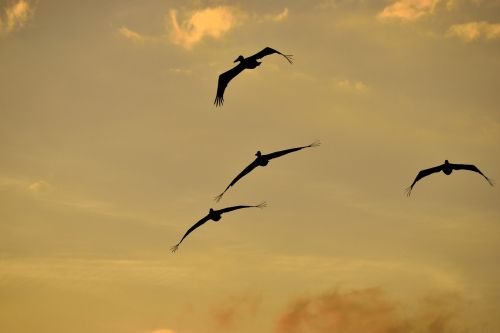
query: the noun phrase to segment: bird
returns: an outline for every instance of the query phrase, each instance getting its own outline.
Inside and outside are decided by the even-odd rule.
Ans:
[[[226,88],[230,81],[244,70],[247,69],[254,69],[262,64],[258,60],[268,55],[274,54],[278,54],[282,56],[291,64],[293,63],[293,55],[286,55],[276,50],[269,47],[265,47],[264,49],[257,53],[249,57],[245,58],[241,55],[233,62],[240,62],[236,66],[229,70],[223,73],[219,76],[216,97],[214,102],[215,106],[222,106],[224,101],[224,92]]]
[[[264,201],[257,205],[242,205],[227,207],[222,209],[216,210],[212,208],[209,209],[209,213],[190,228],[187,231],[181,239],[177,244],[171,247],[171,250],[173,253],[176,252],[179,246],[186,237],[193,231],[208,221],[213,220],[211,221],[218,222],[221,218],[222,214],[230,212],[236,210],[246,208],[253,208],[251,207],[259,208],[263,208],[267,206],[267,203]]]
[[[410,196],[412,190],[417,181],[425,177],[438,172],[442,171],[444,174],[449,175],[455,170],[467,170],[476,172],[483,176],[490,185],[493,186],[493,181],[483,174],[475,165],[465,164],[456,164],[450,163],[447,159],[443,164],[438,166],[426,169],[420,171],[417,175],[411,186],[406,189],[407,195]]]
[[[319,146],[321,144],[319,140],[317,140],[309,145],[278,151],[267,154],[262,154],[261,151],[257,151],[255,160],[249,164],[246,168],[237,175],[221,194],[217,195],[214,199],[215,201],[219,202],[227,190],[235,184],[243,177],[249,173],[254,169],[259,166],[266,166],[272,159],[280,157],[284,155],[304,149],[304,148],[315,147]]]

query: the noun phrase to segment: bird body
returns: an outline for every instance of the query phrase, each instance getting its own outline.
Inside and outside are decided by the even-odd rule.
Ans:
[[[406,189],[408,197],[410,195],[412,190],[415,184],[421,179],[434,173],[442,172],[446,175],[451,175],[454,170],[467,170],[472,171],[478,173],[483,176],[490,185],[493,186],[493,181],[484,175],[475,165],[461,164],[456,164],[450,163],[447,159],[443,164],[438,166],[426,169],[420,171],[417,175],[411,186]]]
[[[255,206],[249,205],[243,205],[227,207],[219,210],[215,210],[211,208],[210,209],[207,215],[200,220],[191,227],[187,231],[181,239],[177,244],[171,247],[171,251],[173,252],[177,251],[178,247],[187,236],[193,231],[208,221],[212,221],[217,222],[221,220],[223,214],[239,209],[256,207],[257,208],[265,208],[267,203],[263,202]]]
[[[264,166],[268,165],[269,161],[275,158],[306,148],[320,146],[320,141],[316,141],[308,145],[289,149],[278,151],[272,153],[266,154],[262,154],[261,151],[257,151],[255,160],[248,165],[245,169],[238,174],[226,188],[222,193],[215,197],[215,199],[217,202],[221,200],[222,197],[228,189],[234,185],[242,178],[249,173],[254,169],[259,166]]]
[[[239,62],[236,66],[229,70],[219,75],[216,97],[214,103],[217,106],[222,106],[224,101],[224,92],[226,88],[230,81],[244,70],[247,69],[255,69],[262,64],[257,60],[274,53],[281,55],[292,65],[292,55],[285,55],[280,52],[269,47],[267,47],[259,52],[249,57],[245,58],[241,55],[233,62]]]

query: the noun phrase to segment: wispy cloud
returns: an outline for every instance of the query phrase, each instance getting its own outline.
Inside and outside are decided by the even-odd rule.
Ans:
[[[350,80],[348,79],[345,79],[341,80],[337,80],[335,83],[335,87],[339,90],[347,92],[354,92],[361,93],[368,92],[369,88],[367,84],[361,81]]]
[[[34,8],[25,0],[20,0],[15,3],[5,8],[5,18],[0,19],[0,34],[8,34],[16,30],[23,28],[28,20],[33,16]]]
[[[200,42],[206,37],[210,37],[216,39],[220,38],[235,26],[236,22],[236,16],[235,12],[232,8],[225,6],[221,6],[219,7],[207,8],[193,12],[185,21],[179,23],[176,10],[171,10],[169,14],[169,22],[172,28],[171,38],[174,43],[182,46],[187,49],[191,49],[195,45]]]
[[[283,21],[288,18],[289,12],[288,8],[285,7],[282,12],[279,13],[275,15],[272,15],[268,16],[269,19],[276,22],[280,22]]]
[[[424,16],[434,13],[436,7],[440,0],[398,0],[393,3],[385,7],[377,16],[380,20],[397,19],[404,21],[414,21],[419,19]]]
[[[479,22],[468,22],[468,23],[452,25],[448,30],[447,35],[450,37],[457,37],[467,42],[471,42],[475,40],[482,39],[491,40],[500,38],[500,23],[493,24],[483,21]]]
[[[141,43],[150,41],[154,41],[159,39],[155,37],[147,36],[140,34],[124,26],[123,26],[118,29],[119,33],[124,37],[137,43]]]

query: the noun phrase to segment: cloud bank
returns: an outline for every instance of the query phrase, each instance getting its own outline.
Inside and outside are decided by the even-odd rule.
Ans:
[[[471,42],[480,39],[491,40],[500,38],[500,23],[491,24],[482,20],[481,22],[468,22],[468,23],[452,25],[449,29],[447,35],[451,37],[457,37],[467,42]]]
[[[361,332],[380,333],[443,333],[460,332],[453,327],[454,314],[453,305],[456,301],[456,296],[437,296],[424,300],[416,313],[410,317],[403,316],[399,305],[388,298],[382,290],[377,288],[372,288],[345,293],[331,292],[311,297],[307,297],[294,301],[278,320],[276,326],[275,333],[357,333]]]

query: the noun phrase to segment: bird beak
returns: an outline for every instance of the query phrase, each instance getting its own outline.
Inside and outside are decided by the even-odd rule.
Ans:
[[[238,62],[238,58],[234,60],[234,63]]]

